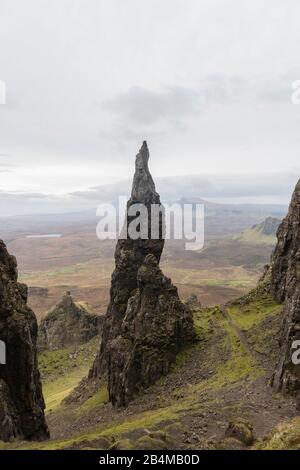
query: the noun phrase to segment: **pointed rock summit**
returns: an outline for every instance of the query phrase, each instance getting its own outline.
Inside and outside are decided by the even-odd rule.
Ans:
[[[16,437],[31,440],[39,440],[46,439],[49,435],[44,415],[45,408],[37,362],[37,352],[36,348],[37,336],[37,323],[35,315],[27,305],[27,287],[17,282],[18,275],[16,259],[8,253],[5,244],[0,240],[0,341],[5,353],[0,365],[0,440],[8,441]]]
[[[115,269],[112,275],[110,294],[110,303],[104,321],[100,352],[90,373],[90,377],[107,376],[110,401],[116,406],[126,406],[137,392],[153,383],[160,377],[168,372],[178,352],[183,346],[194,338],[193,322],[191,311],[180,301],[177,291],[170,280],[164,276],[159,267],[159,263],[164,244],[164,226],[163,207],[154,231],[159,235],[155,238],[119,239],[115,251]],[[148,167],[149,151],[145,141],[136,157],[135,169],[131,197],[127,204],[127,211],[123,229],[128,232],[130,224],[135,218],[132,214],[133,204],[141,204],[147,208],[147,215],[141,220],[148,222],[146,233],[151,236],[151,208],[153,204],[160,205],[160,200]]]
[[[38,350],[46,349],[55,350],[72,345],[79,345],[87,342],[100,333],[103,320],[103,316],[99,316],[91,313],[83,306],[74,302],[70,292],[66,292],[61,301],[57,304],[55,308],[48,313],[42,321],[39,327],[38,344]]]
[[[276,391],[281,390],[285,392],[296,394],[300,394],[300,366],[293,363],[292,357],[295,350],[295,341],[300,341],[300,180],[299,180],[294,191],[287,216],[279,226],[277,234],[278,241],[271,259],[271,279],[270,288],[271,292],[278,302],[284,302],[283,321],[280,344],[281,348],[280,357],[273,378],[273,385]]]
[[[259,224],[254,225],[253,228],[255,228],[262,234],[268,236],[275,236],[277,232],[279,226],[281,222],[281,220],[275,217],[267,217],[264,221]]]
[[[156,192],[154,182],[150,173],[148,166],[149,157],[149,153],[148,146],[145,140],[139,152],[136,157],[136,167],[133,182],[131,196],[131,202],[151,203],[159,203],[159,196]]]

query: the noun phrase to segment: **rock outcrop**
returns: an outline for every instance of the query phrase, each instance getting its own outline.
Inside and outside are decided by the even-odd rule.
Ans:
[[[187,297],[186,303],[191,309],[200,308],[201,308],[201,303],[198,298],[198,297],[195,293],[191,293],[188,298]]]
[[[159,196],[148,168],[149,152],[145,141],[136,158],[136,165],[131,197],[127,205],[127,212],[122,233],[129,236],[118,240],[115,253],[115,270],[112,276],[110,295],[110,302],[104,322],[100,352],[90,373],[91,378],[107,374],[110,401],[117,406],[126,406],[135,394],[141,389],[150,385],[162,375],[168,372],[180,348],[194,338],[192,315],[188,307],[181,303],[176,289],[168,278],[163,275],[159,267],[159,263],[164,244],[164,218]],[[140,204],[147,208],[147,214],[140,218],[139,232],[145,236],[135,239],[130,232],[131,223],[137,219],[131,214],[135,204]],[[154,204],[161,209],[160,216],[155,219],[150,213]]]
[[[45,349],[56,350],[72,345],[79,345],[87,342],[100,333],[103,321],[103,316],[99,316],[88,312],[84,306],[74,302],[70,292],[66,292],[61,301],[54,309],[47,314],[40,324],[38,338],[38,349],[41,350]]]
[[[300,365],[294,364],[292,358],[295,351],[293,347],[296,341],[300,341],[300,179],[294,191],[289,209],[288,214],[279,227],[277,234],[278,242],[271,259],[270,279],[270,289],[277,302],[284,302],[283,321],[280,344],[281,348],[280,357],[273,378],[273,385],[276,391],[281,390],[285,392],[296,394],[300,394]]]
[[[225,433],[225,437],[227,438],[231,438],[236,439],[247,446],[251,446],[252,445],[254,441],[254,437],[253,428],[252,424],[242,419],[238,419],[230,422],[227,429]]]
[[[281,219],[273,217],[268,217],[263,221],[254,225],[250,228],[246,229],[242,232],[234,236],[233,239],[241,242],[258,245],[275,245],[276,241],[276,233],[281,222]]]
[[[273,217],[267,217],[264,221],[258,224],[255,224],[252,228],[257,230],[257,231],[263,235],[270,236],[276,236],[276,233],[281,222],[281,219],[280,219]]]
[[[5,345],[5,363],[0,365],[0,440],[8,441],[16,437],[31,440],[41,440],[49,437],[44,415],[45,408],[37,362],[37,352],[36,348],[37,336],[37,323],[35,315],[27,305],[27,287],[17,282],[17,266],[16,259],[8,253],[5,244],[0,240],[0,339]]]

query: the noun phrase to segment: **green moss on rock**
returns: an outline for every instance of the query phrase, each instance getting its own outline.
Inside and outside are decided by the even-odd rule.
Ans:
[[[229,438],[233,438],[238,440],[247,446],[248,446],[252,445],[254,441],[253,426],[249,423],[242,419],[237,419],[239,420],[232,421],[230,422],[225,434],[225,437]]]
[[[157,437],[151,437],[151,435],[147,435],[149,436],[144,436],[137,440],[135,444],[134,445],[135,450],[168,450],[168,446],[164,439],[160,439]]]
[[[300,450],[300,418],[297,417],[288,422],[277,425],[275,429],[267,436],[261,440],[255,445],[254,449],[259,450]]]

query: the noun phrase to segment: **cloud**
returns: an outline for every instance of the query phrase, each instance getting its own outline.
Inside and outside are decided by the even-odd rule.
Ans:
[[[206,111],[210,105],[218,103],[228,103],[234,101],[242,84],[240,79],[221,76],[213,76],[206,79],[196,88],[192,88],[168,85],[155,90],[138,86],[130,87],[126,92],[120,93],[102,103],[102,109],[111,115],[110,125],[108,129],[99,131],[100,136],[111,141],[121,152],[125,150],[127,142],[140,142],[146,135],[148,139],[162,140],[172,132],[183,133],[188,129],[190,121]]]
[[[5,173],[12,172],[14,167],[15,168],[19,166],[15,163],[12,163],[9,161],[6,160],[9,159],[14,158],[13,155],[7,154],[0,154],[0,173]],[[4,160],[6,161],[3,161]]]
[[[210,198],[244,198],[277,196],[278,199],[287,196],[289,200],[292,191],[297,181],[297,172],[293,173],[289,172],[271,172],[266,173],[247,175],[191,175],[156,178],[156,187],[163,200],[178,200],[185,197]],[[91,201],[114,201],[120,196],[124,196],[130,194],[131,180],[125,180],[117,183],[95,187],[87,191],[78,191],[70,193],[70,196]]]
[[[290,169],[298,164],[299,107],[290,105],[291,82],[300,78],[300,70],[296,60],[300,35],[299,25],[300,3],[296,0],[289,0],[289,8],[282,2],[272,0],[245,2],[210,0],[171,0],[144,2],[137,0],[109,2],[70,0],[58,2],[31,0],[1,0],[0,45],[1,79],[7,83],[7,105],[0,107],[0,151],[1,171],[11,169],[11,173],[1,174],[1,188],[51,192],[64,187],[61,174],[65,174],[69,184],[65,192],[85,189],[107,179],[129,177],[139,145],[145,139],[149,140],[152,170],[155,176],[192,173],[261,171]],[[81,166],[86,168],[85,175],[74,176],[75,168]],[[20,165],[19,170],[5,164],[11,161],[11,154],[16,156],[13,161]],[[51,176],[48,166],[55,166],[60,170]]]
[[[152,125],[161,120],[166,120],[176,125],[183,124],[186,118],[193,116],[204,111],[210,104],[221,104],[234,102],[241,93],[243,89],[247,89],[247,82],[241,77],[232,77],[219,74],[206,77],[199,83],[198,87],[192,88],[168,85],[158,90],[153,90],[137,86],[131,87],[125,92],[118,94],[109,100],[105,100],[102,104],[103,109],[111,112],[120,117],[138,125]]]
[[[41,193],[21,192],[17,191],[13,192],[5,191],[0,191],[0,217],[6,216],[17,215],[40,214],[54,214],[66,212],[78,212],[86,208],[87,204],[85,204],[83,199],[80,201],[72,201],[67,195],[63,196],[55,196],[48,194]],[[1,218],[0,220],[0,227],[1,225]]]
[[[200,111],[201,104],[199,92],[191,89],[180,87],[173,87],[169,86],[160,91],[155,91],[139,87],[131,87],[128,92],[119,94],[110,100],[103,103],[103,108],[128,118],[137,124],[150,125],[161,119],[168,119],[176,121],[181,121],[186,117],[194,114]]]
[[[108,131],[101,131],[100,135],[116,142],[122,149],[122,143],[128,141],[140,141],[145,135],[151,138],[161,138],[171,131],[184,132],[193,118],[203,114],[214,106],[224,107],[228,106],[271,103],[281,103],[289,104],[292,77],[279,77],[273,80],[262,79],[255,77],[229,76],[222,74],[214,74],[206,77],[199,81],[198,85],[193,88],[167,85],[157,90],[153,90],[137,86],[131,87],[125,92],[120,93],[102,103],[102,109],[112,115],[111,125]]]
[[[49,196],[45,194],[36,192],[32,193],[28,192],[14,191],[9,192],[3,191],[0,190],[0,198],[2,203],[4,199],[5,200],[9,200],[16,201],[20,199],[21,198],[26,198],[27,200],[32,199],[40,199],[49,198]]]
[[[293,173],[289,172],[274,172],[249,175],[192,175],[168,177],[160,177],[155,179],[156,187],[161,196],[163,202],[171,202],[178,201],[183,198],[200,199],[222,202],[246,202],[286,204],[290,201],[291,194],[296,183],[298,170]],[[95,214],[96,207],[102,203],[117,203],[119,195],[129,197],[132,179],[90,188],[84,191],[75,191],[64,195],[54,196],[50,194],[13,191],[0,191],[0,216],[16,214],[39,214],[69,212],[78,212],[89,209]]]
[[[5,162],[0,162],[0,167],[10,168],[18,166],[17,165]]]
[[[266,100],[283,101],[288,102],[291,92],[291,84],[294,77],[282,77],[272,80],[264,80],[253,77],[247,78],[240,76],[228,76],[220,74],[206,76],[201,80],[198,86],[194,88],[166,86],[157,91],[135,86],[102,103],[103,109],[110,111],[117,115],[127,118],[138,125],[150,125],[162,119],[167,119],[176,122],[184,121],[188,117],[195,115],[206,110],[208,106],[215,104],[232,104],[240,102],[247,96],[253,100],[258,102]]]

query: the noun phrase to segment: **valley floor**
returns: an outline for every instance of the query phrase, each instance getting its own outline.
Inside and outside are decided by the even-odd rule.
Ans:
[[[182,352],[170,373],[135,399],[126,409],[113,409],[109,403],[105,383],[99,384],[88,383],[78,389],[71,404],[67,404],[64,399],[86,374],[94,358],[98,345],[96,339],[75,351],[66,350],[44,353],[40,358],[47,408],[47,417],[52,439],[41,443],[23,443],[5,444],[4,447],[39,449],[212,449],[244,448],[242,443],[225,437],[225,432],[230,421],[239,419],[252,424],[255,438],[254,448],[270,448],[274,446],[286,448],[300,448],[300,423],[295,419],[296,413],[294,399],[273,394],[269,383],[278,352],[277,339],[281,318],[281,306],[277,304],[265,293],[258,290],[249,294],[238,301],[225,307],[195,309],[194,316],[198,341]]]

